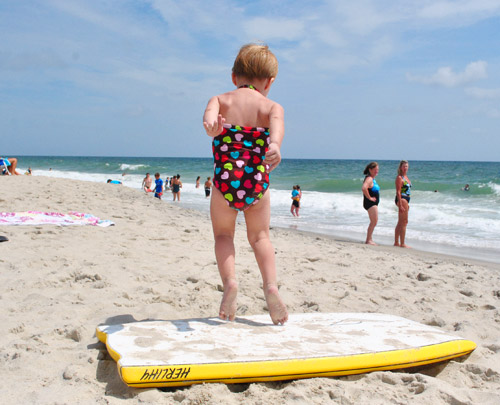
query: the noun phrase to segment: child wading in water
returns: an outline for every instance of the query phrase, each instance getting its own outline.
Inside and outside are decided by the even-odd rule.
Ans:
[[[219,315],[221,319],[235,320],[238,283],[235,274],[235,258],[234,237],[236,217],[239,211],[244,211],[247,228],[247,238],[253,250],[262,276],[264,294],[273,324],[284,324],[288,318],[288,312],[279,295],[277,282],[274,249],[269,236],[270,214],[269,173],[277,167],[281,160],[280,148],[284,134],[284,110],[280,105],[268,99],[267,96],[278,71],[278,61],[266,45],[247,44],[241,48],[232,68],[232,82],[237,88],[232,91],[213,97],[209,101],[203,117],[203,124],[207,134],[213,138],[214,168],[214,190],[212,194],[210,211],[215,241],[215,254],[224,289]]]

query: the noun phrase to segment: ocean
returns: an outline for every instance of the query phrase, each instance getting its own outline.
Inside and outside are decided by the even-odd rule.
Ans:
[[[406,240],[409,245],[420,250],[448,254],[500,263],[500,162],[410,161],[408,176],[412,183],[411,201]],[[272,226],[318,233],[354,241],[365,242],[368,215],[362,206],[361,186],[364,178],[363,171],[368,161],[362,160],[330,160],[284,159],[278,168],[271,173]],[[159,172],[163,179],[180,173],[183,184],[180,206],[209,213],[209,202],[204,196],[203,184],[207,177],[214,175],[212,158],[93,157],[51,157],[17,156],[19,160],[19,171],[24,172],[29,166],[36,175],[100,182],[110,179],[122,181],[124,186],[141,191],[141,184],[146,172],[153,174]],[[374,241],[380,244],[392,245],[394,240],[394,228],[397,222],[398,212],[394,203],[395,189],[394,182],[399,161],[378,161],[380,169],[377,181],[381,188],[381,201],[379,207],[379,221],[374,233]],[[299,219],[290,214],[292,185],[299,184],[303,193]],[[168,191],[164,196],[164,203],[173,204]],[[200,188],[194,187],[198,175],[202,178]],[[469,191],[462,190],[466,183],[470,185]]]

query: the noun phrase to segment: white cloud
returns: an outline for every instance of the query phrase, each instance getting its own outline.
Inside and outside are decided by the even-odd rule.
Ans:
[[[441,19],[457,17],[462,17],[466,19],[469,19],[475,15],[482,14],[490,15],[494,12],[500,10],[500,4],[498,0],[461,0],[457,1],[431,1],[420,10],[418,14],[423,18],[436,19]]]
[[[245,31],[248,36],[252,38],[266,40],[264,41],[275,40],[297,40],[304,37],[304,22],[299,20],[283,18],[274,18],[259,17],[244,21],[243,26]]]
[[[437,72],[430,76],[422,76],[407,74],[407,80],[417,82],[424,84],[431,85],[436,85],[448,87],[458,87],[487,77],[487,62],[483,61],[477,61],[468,64],[463,72],[455,73],[451,67],[442,67],[437,70]]]
[[[377,3],[367,0],[360,0],[362,1],[346,2],[344,1],[336,2],[335,11],[339,16],[338,21],[350,34],[366,35],[385,25],[388,22],[392,20],[391,11],[387,12],[387,9],[379,8],[377,11]]]
[[[474,87],[470,87],[465,89],[466,94],[473,97],[480,99],[495,99],[500,98],[500,89],[489,89]]]
[[[106,3],[95,4],[71,0],[50,0],[49,4],[60,11],[99,27],[102,29],[113,32],[120,35],[131,35],[144,36],[146,33],[124,15],[124,14],[117,12],[118,8],[108,8]]]

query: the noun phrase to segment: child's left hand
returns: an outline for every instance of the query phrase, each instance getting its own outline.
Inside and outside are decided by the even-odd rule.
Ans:
[[[223,125],[225,121],[225,120],[220,113],[217,118],[217,121],[212,122],[214,123],[203,122],[203,124],[207,134],[212,137],[215,137],[221,134],[223,130]]]
[[[278,166],[281,161],[281,156],[280,147],[275,143],[271,143],[269,146],[268,150],[265,155],[265,162],[268,166],[268,172],[272,171]]]

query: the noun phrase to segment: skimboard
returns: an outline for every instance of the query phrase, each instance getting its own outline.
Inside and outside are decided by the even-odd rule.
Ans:
[[[158,387],[179,386],[212,382],[235,383],[349,375],[381,370],[390,370],[414,367],[444,361],[468,354],[475,349],[476,344],[433,327],[425,325],[397,316],[372,313],[309,313],[289,315],[289,321],[283,326],[272,325],[269,314],[237,318],[233,323],[214,318],[200,318],[158,321],[148,321],[98,326],[96,333],[99,340],[106,344],[108,352],[116,362],[120,376],[127,385],[135,387]]]

